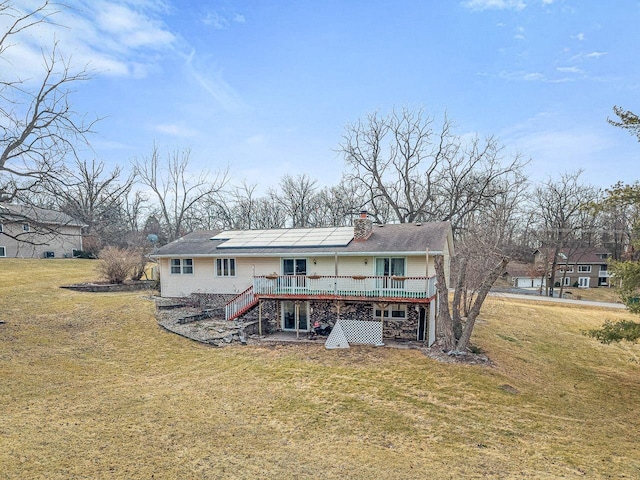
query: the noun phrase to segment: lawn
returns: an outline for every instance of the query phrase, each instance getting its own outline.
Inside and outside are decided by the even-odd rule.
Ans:
[[[640,345],[603,345],[581,334],[582,329],[596,327],[606,319],[634,318],[623,311],[490,298],[472,339],[493,360],[493,367],[441,364],[416,351],[366,347],[327,352],[322,346],[232,347],[217,350],[168,333],[155,324],[153,302],[143,293],[82,293],[59,289],[58,285],[95,279],[92,262],[76,260],[0,260],[0,322],[0,418],[0,477],[10,479],[189,479],[320,478],[324,479],[501,478],[640,478]]]

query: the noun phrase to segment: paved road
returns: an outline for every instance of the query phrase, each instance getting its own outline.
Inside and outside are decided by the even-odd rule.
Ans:
[[[556,302],[557,303],[573,304],[606,308],[625,309],[625,305],[618,303],[599,302],[593,301],[557,298],[535,295],[519,294],[500,292],[490,292],[489,295],[497,297],[518,299],[536,301]]]

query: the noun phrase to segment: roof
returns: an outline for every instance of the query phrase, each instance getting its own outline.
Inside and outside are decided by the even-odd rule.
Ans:
[[[453,249],[450,222],[431,222],[418,224],[396,224],[374,225],[371,235],[365,241],[356,241],[352,238],[346,245],[318,246],[307,245],[301,246],[275,246],[223,247],[225,237],[234,235],[223,235],[223,231],[199,231],[191,233],[158,249],[152,257],[185,256],[269,256],[302,255],[306,254],[318,256],[339,254],[344,255],[399,254],[416,254],[425,253],[428,248],[431,253],[440,253],[448,249],[451,254]],[[312,230],[323,231],[322,227]],[[277,232],[273,230],[260,232]],[[211,239],[217,235],[218,239]],[[285,229],[290,231],[295,229]]]
[[[582,247],[578,248],[561,248],[558,255],[558,264],[562,264],[566,263],[571,264],[599,264],[606,263],[607,259],[611,254],[609,249],[601,247]],[[539,249],[534,252],[535,254],[540,253],[543,255],[548,255],[553,252],[553,248],[545,247]],[[602,255],[607,255],[607,258],[603,258]]]
[[[509,262],[506,268],[505,273],[512,277],[517,277],[528,278],[534,276],[536,276],[531,273],[534,269],[535,265],[532,263],[528,263],[512,261],[513,262]]]
[[[11,221],[20,222],[29,221],[45,225],[60,225],[82,227],[86,225],[74,219],[70,216],[64,213],[33,206],[20,205],[4,203],[0,205],[0,217]]]

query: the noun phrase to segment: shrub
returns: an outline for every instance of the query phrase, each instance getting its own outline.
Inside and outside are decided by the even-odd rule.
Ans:
[[[128,249],[122,249],[115,247],[106,247],[99,252],[99,262],[96,268],[100,277],[110,283],[120,284],[130,277],[136,267],[140,262],[140,253],[134,250]]]
[[[640,323],[624,320],[613,322],[607,320],[601,328],[585,331],[584,334],[598,340],[603,343],[608,344],[612,342],[619,342],[623,340],[634,342],[640,338]]]

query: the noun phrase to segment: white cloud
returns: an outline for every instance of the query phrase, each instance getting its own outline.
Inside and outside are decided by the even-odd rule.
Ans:
[[[497,77],[508,80],[525,81],[545,81],[545,77],[542,73],[536,72],[525,72],[521,71],[513,72],[508,72],[502,71]]]
[[[528,5],[522,0],[467,0],[462,2],[462,5],[467,8],[474,11],[495,10],[514,10],[519,11],[524,9]]]
[[[206,25],[210,26],[218,30],[226,29],[229,25],[229,21],[224,17],[216,12],[208,12],[206,16],[202,19],[202,23]]]
[[[245,104],[237,93],[224,79],[221,71],[212,69],[206,62],[198,61],[195,50],[186,58],[186,67],[188,72],[192,77],[209,95],[219,105],[228,112],[235,112],[245,108]],[[204,63],[206,67],[200,66]]]
[[[555,69],[559,72],[566,73],[573,73],[580,74],[585,73],[580,68],[576,67],[558,67]]]
[[[11,62],[17,75],[31,77],[36,71],[41,75],[43,62],[42,53],[44,47],[45,55],[50,54],[53,43],[57,42],[57,52],[74,66],[81,68],[87,67],[91,72],[113,76],[124,76],[141,77],[146,75],[154,59],[148,52],[164,52],[173,50],[178,39],[164,24],[158,15],[166,9],[164,2],[155,0],[128,0],[114,1],[100,0],[89,2],[78,0],[69,0],[64,8],[61,3],[52,8],[50,21],[38,24],[22,32],[15,39],[15,46],[3,52],[3,60]]]
[[[589,58],[598,58],[602,56],[607,55],[608,52],[599,52],[596,51],[586,54],[586,57]]]
[[[217,30],[223,30],[229,28],[232,22],[235,23],[242,24],[246,23],[246,18],[241,13],[236,13],[232,15],[228,15],[222,14],[216,11],[211,11],[206,14],[200,21],[204,24],[210,26]]]
[[[585,40],[585,36],[582,32],[572,37],[573,38],[579,41],[583,41]]]
[[[199,132],[196,130],[181,125],[171,124],[158,124],[153,127],[153,129],[161,133],[177,137],[189,138],[197,136]]]

